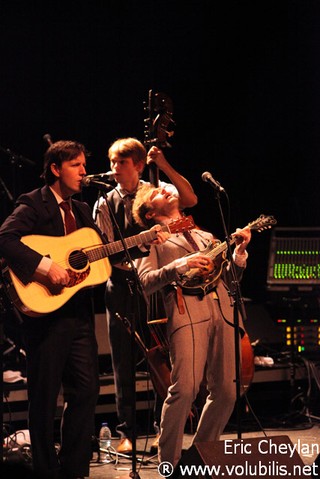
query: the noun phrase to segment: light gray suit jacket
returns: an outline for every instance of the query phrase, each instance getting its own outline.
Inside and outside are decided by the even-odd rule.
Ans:
[[[214,298],[211,293],[203,298],[202,297],[183,294],[184,312],[179,311],[177,300],[177,282],[179,282],[180,276],[177,270],[175,260],[188,254],[194,252],[191,246],[182,234],[172,234],[170,238],[164,243],[160,245],[155,245],[151,247],[149,256],[137,260],[136,263],[140,279],[147,295],[150,295],[156,291],[161,290],[168,319],[167,330],[169,337],[176,329],[185,325],[189,325],[191,320],[193,324],[210,320],[210,310],[208,306],[208,299]],[[232,279],[231,271],[227,267],[227,263],[225,263],[216,290],[221,311],[226,321],[234,323],[234,313],[233,300],[229,293]],[[207,246],[210,241],[215,241],[212,234],[201,230],[196,229],[192,232],[199,237],[204,248]],[[235,265],[237,280],[241,280],[242,275],[244,268]],[[242,333],[243,325],[241,316],[239,314],[239,324]]]

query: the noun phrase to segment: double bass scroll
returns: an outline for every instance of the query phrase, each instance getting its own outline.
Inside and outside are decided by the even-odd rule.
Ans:
[[[173,127],[175,123],[172,117],[173,113],[173,106],[172,101],[168,95],[162,92],[156,93],[154,94],[152,90],[149,90],[148,99],[148,105],[143,108],[148,112],[148,116],[145,120],[144,140],[144,144],[148,150],[153,146],[157,146],[159,148],[164,148],[171,147],[171,145],[167,139],[172,137],[174,133]],[[159,172],[156,163],[149,163],[149,180],[155,187],[159,186]]]

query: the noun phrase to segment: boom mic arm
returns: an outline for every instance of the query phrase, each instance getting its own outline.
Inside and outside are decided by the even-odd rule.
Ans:
[[[96,180],[102,179],[106,179],[109,181],[114,181],[115,177],[113,172],[111,171],[107,171],[109,172],[95,174],[87,175],[86,174],[85,178],[90,179],[98,179]]]
[[[81,182],[83,186],[87,187],[91,186],[100,190],[105,191],[109,191],[115,188],[111,185],[110,184],[95,180],[94,178],[91,178],[87,176],[86,176],[84,177],[83,177]]]

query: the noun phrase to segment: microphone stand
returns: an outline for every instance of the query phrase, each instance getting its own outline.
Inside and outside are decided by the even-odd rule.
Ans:
[[[14,203],[14,199],[13,196],[10,191],[7,187],[4,181],[0,175],[0,183],[8,199],[11,203]]]
[[[220,191],[225,191],[221,188],[214,185],[215,197],[218,203],[221,219],[226,240],[229,264],[232,277],[233,291],[230,292],[233,299],[234,337],[235,362],[236,378],[235,376],[236,393],[236,407],[237,429],[237,436],[239,440],[241,437],[241,421],[240,400],[241,394],[240,363],[240,339],[239,316],[240,311],[244,322],[246,318],[246,313],[243,299],[241,293],[240,286],[235,269],[235,265],[232,253],[230,241],[230,237],[228,233],[220,199]]]
[[[131,370],[133,381],[133,389],[132,393],[134,398],[136,397],[136,388],[135,384],[136,370],[135,358],[136,338],[136,324],[135,311],[137,311],[139,306],[139,296],[143,297],[146,302],[146,298],[135,265],[127,247],[119,226],[105,192],[101,193],[104,198],[109,211],[110,217],[113,224],[116,229],[123,247],[128,263],[130,264],[131,270],[134,274],[134,281],[128,281],[128,286],[132,301],[133,306],[132,310],[130,338],[131,348],[131,356],[133,359],[131,363]],[[137,469],[136,446],[136,402],[134,399],[132,409],[132,470],[128,476],[134,479],[140,479]]]
[[[0,223],[2,223],[9,214],[11,211],[14,203],[14,199],[13,196],[7,187],[4,181],[0,175],[0,201],[2,205],[2,207],[0,217]],[[4,199],[2,197],[5,195]],[[10,207],[9,209],[9,205],[10,203]]]
[[[11,150],[0,145],[0,152],[8,156],[10,160],[12,167],[12,187],[13,193],[11,193],[5,184],[2,178],[0,178],[0,183],[11,205],[13,205],[15,201],[17,194],[17,189],[16,185],[18,176],[17,173],[23,166],[27,166],[32,167],[36,166],[35,162],[21,155],[16,153]]]

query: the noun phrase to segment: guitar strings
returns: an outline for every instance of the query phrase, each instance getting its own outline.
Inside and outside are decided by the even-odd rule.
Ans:
[[[96,244],[98,245],[93,245],[89,247],[76,249],[70,253],[65,256],[65,258],[56,260],[54,262],[64,268],[70,267],[74,269],[78,269],[81,270],[88,266],[88,264],[95,261],[101,259],[108,257],[100,254],[106,249],[106,245]]]

